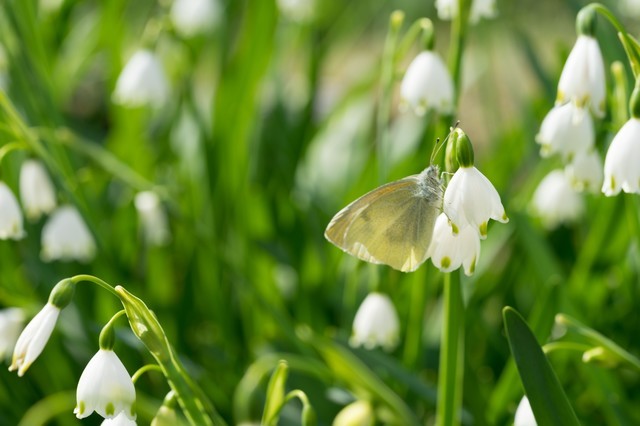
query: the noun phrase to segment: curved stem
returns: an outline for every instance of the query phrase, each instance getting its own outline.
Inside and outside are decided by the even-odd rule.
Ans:
[[[422,18],[417,20],[412,24],[398,43],[395,53],[394,63],[396,63],[405,56],[418,36],[425,31],[429,31],[433,32],[433,25],[431,20],[427,18]]]
[[[16,142],[10,142],[4,145],[0,148],[0,162],[2,162],[3,158],[8,154],[13,151],[20,150],[28,150],[28,147],[22,142],[14,141]]]
[[[90,282],[96,284],[104,289],[108,291],[115,296],[119,298],[119,294],[115,291],[114,287],[99,278],[89,275],[84,274],[80,275],[77,275],[69,279],[75,284],[82,282]]]
[[[542,348],[545,354],[547,354],[558,351],[574,351],[583,353],[587,351],[592,348],[592,345],[582,344],[584,343],[568,342],[552,342],[544,345]]]
[[[138,369],[132,376],[132,382],[135,384],[142,374],[143,374],[150,371],[156,371],[161,373],[163,372],[161,368],[156,364],[148,364]],[[169,392],[172,393],[173,391]]]

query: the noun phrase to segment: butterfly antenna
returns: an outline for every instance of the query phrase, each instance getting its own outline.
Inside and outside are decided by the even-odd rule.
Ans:
[[[430,164],[433,164],[435,158],[439,152],[442,147],[446,145],[451,136],[455,130],[459,125],[460,121],[458,119],[454,125],[454,126],[450,128],[450,131],[442,143],[440,143],[440,138],[436,138],[436,143],[434,146],[430,160]]]

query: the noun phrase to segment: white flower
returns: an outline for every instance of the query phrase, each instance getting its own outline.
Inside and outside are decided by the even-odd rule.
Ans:
[[[418,115],[422,115],[429,109],[434,109],[440,112],[446,113],[451,112],[453,105],[453,95],[454,89],[453,82],[448,70],[440,57],[435,53],[431,51],[423,51],[416,56],[409,66],[402,81],[400,91],[402,99],[410,105]]]
[[[458,231],[469,225],[478,230],[482,239],[486,238],[487,232],[487,225],[490,218],[504,223],[509,222],[498,193],[490,181],[479,171],[474,166],[466,167],[461,166],[455,173],[445,190],[444,199],[444,212],[456,227]]]
[[[497,14],[495,0],[472,0],[471,4],[471,8],[469,16],[469,21],[473,24],[478,22],[482,18],[488,18],[486,19],[494,18]],[[443,20],[450,20],[458,16],[459,0],[436,0],[435,5],[439,18]]]
[[[375,421],[373,410],[370,403],[366,401],[360,400],[348,405],[341,410],[333,420],[332,426],[370,426],[374,425],[374,419]]]
[[[602,192],[607,196],[613,196],[618,194],[621,190],[628,193],[640,193],[640,119],[636,118],[631,118],[622,127],[613,139],[606,155],[604,165],[604,182],[602,188]]]
[[[115,353],[111,350],[100,349],[87,364],[79,380],[77,391],[77,404],[74,412],[79,419],[87,417],[95,411],[104,418],[113,418],[123,412],[130,420],[135,420],[134,405],[136,397],[133,382],[125,367]]]
[[[18,370],[18,376],[23,376],[26,371],[42,352],[50,337],[61,310],[49,301],[42,309],[29,323],[21,333],[16,343],[11,366],[9,367],[9,371]]]
[[[96,247],[94,239],[78,211],[73,206],[60,206],[51,216],[45,224],[42,231],[42,243],[41,258],[45,261],[61,260],[66,261],[74,260],[83,261],[90,261],[94,256],[96,251]]]
[[[218,0],[175,0],[171,8],[170,16],[176,31],[186,37],[191,37],[201,33],[205,33],[217,25],[221,17],[221,9]]]
[[[562,71],[558,85],[557,102],[561,103],[572,101],[581,106],[589,104],[594,114],[600,117],[604,116],[606,90],[604,64],[602,56],[597,40],[593,37],[586,35],[579,35],[573,48],[569,55]]]
[[[290,20],[299,23],[306,23],[313,20],[316,10],[316,0],[277,0],[277,5],[281,14],[288,18]]]
[[[32,221],[38,220],[44,214],[49,214],[56,206],[56,201],[55,190],[45,168],[39,161],[33,160],[26,160],[22,165],[20,172],[20,197],[27,216]]]
[[[24,320],[24,314],[21,308],[8,308],[6,309],[0,310],[0,361],[4,360],[13,350],[21,332]]]
[[[565,172],[569,181],[573,188],[579,191],[590,190],[588,191],[596,192],[600,189],[603,182],[603,173],[601,157],[596,149],[592,149],[586,152],[578,152],[573,158],[570,164],[565,167]]]
[[[525,395],[520,402],[516,411],[514,422],[514,426],[537,426],[537,424],[529,402],[527,397]]]
[[[447,216],[442,212],[436,220],[432,240],[428,252],[428,256],[431,257],[433,264],[443,272],[450,272],[464,265],[465,274],[469,276],[473,274],[478,259],[480,255],[480,238],[477,230],[471,226],[467,226],[461,229],[455,234]]]
[[[136,426],[136,421],[128,418],[124,412],[122,412],[113,418],[108,418],[103,420],[100,426]]]
[[[353,330],[350,342],[351,346],[363,346],[368,349],[372,349],[378,345],[389,351],[394,349],[398,343],[399,339],[399,320],[394,306],[389,298],[385,295],[373,292],[369,294],[364,300],[360,306],[355,316],[353,324]]]
[[[166,244],[170,239],[170,232],[168,227],[166,214],[162,207],[160,200],[156,193],[149,191],[139,192],[135,197],[135,206],[137,210],[142,228],[143,234],[148,244],[158,246]]]
[[[554,170],[545,177],[540,183],[533,195],[532,202],[532,209],[541,219],[543,223],[547,228],[552,229],[563,223],[569,223],[581,217],[584,211],[584,202],[581,196],[572,187],[566,175],[560,170]]]
[[[17,199],[9,187],[5,183],[0,181],[0,240],[12,239],[17,240],[23,238],[26,234],[23,227],[23,219]]]
[[[155,107],[161,106],[167,101],[169,94],[169,85],[160,62],[152,52],[147,50],[138,50],[130,59],[122,71],[117,81],[113,96],[114,102],[129,107],[137,107],[147,105]]]
[[[544,157],[557,153],[561,155],[564,159],[571,159],[576,153],[590,150],[593,146],[595,141],[595,134],[593,121],[589,113],[571,102],[566,104],[552,108],[544,119],[541,125],[540,131],[536,137],[536,142],[541,145],[541,149],[540,153]]]

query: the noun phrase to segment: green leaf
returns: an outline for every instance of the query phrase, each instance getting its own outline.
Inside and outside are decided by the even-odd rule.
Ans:
[[[267,392],[267,396],[261,424],[266,425],[276,425],[278,420],[278,415],[285,399],[285,386],[288,374],[288,365],[285,360],[280,361],[269,382]]]
[[[577,418],[556,375],[531,330],[520,314],[511,307],[505,307],[503,311],[505,326],[511,350],[517,366],[519,374],[538,424],[543,425],[559,424],[567,426],[579,425]]]

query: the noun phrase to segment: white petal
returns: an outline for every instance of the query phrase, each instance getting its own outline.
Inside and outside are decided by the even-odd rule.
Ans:
[[[117,81],[113,96],[113,101],[128,107],[136,107],[147,105],[157,107],[161,106],[167,101],[169,94],[169,86],[164,71],[160,62],[153,53],[147,50],[140,50],[133,55],[122,71]]]
[[[392,350],[397,345],[399,338],[399,320],[394,306],[389,298],[385,295],[378,293],[370,293],[362,303],[357,312],[353,324],[353,333],[349,343],[354,346],[358,346],[363,345],[366,349],[371,349],[376,346],[380,346],[387,350]]]
[[[91,260],[95,255],[96,247],[93,237],[84,221],[76,209],[71,206],[61,206],[53,213],[44,226],[42,232],[42,247],[41,258],[46,261],[58,260],[71,261],[69,260],[87,261]]]
[[[400,92],[402,99],[409,103],[419,115],[430,109],[445,113],[451,112],[453,105],[453,83],[450,75],[446,67],[440,57],[435,53],[431,51],[423,51],[412,61],[408,68],[402,81]]]
[[[520,402],[516,411],[514,422],[514,426],[537,426],[537,424],[529,402],[527,397],[525,395]]]
[[[471,226],[467,226],[459,230],[455,235],[446,215],[443,213],[437,217],[434,229],[434,235],[428,253],[431,258],[433,264],[443,272],[450,272],[464,265],[466,275],[472,275],[480,255],[480,237],[477,231]]]
[[[26,160],[22,165],[20,172],[20,195],[27,217],[31,220],[37,220],[44,214],[50,213],[56,206],[55,190],[45,168],[39,161],[33,160]]]
[[[218,0],[175,0],[171,8],[170,16],[176,31],[186,37],[191,37],[201,33],[205,33],[213,27],[217,26],[221,18],[221,7]]]
[[[532,204],[532,208],[535,214],[539,216],[546,227],[551,229],[556,227],[562,223],[568,223],[576,220],[581,217],[584,212],[584,202],[582,198],[571,186],[565,174],[560,170],[554,170],[543,178],[533,195]]]
[[[148,191],[143,191],[136,195],[134,203],[138,213],[144,237],[149,245],[158,246],[162,246],[169,242],[171,236],[168,225],[166,215],[159,198],[154,192]]]
[[[603,170],[601,157],[596,149],[591,149],[590,151],[577,153],[573,158],[570,164],[565,167],[565,172],[573,188],[579,191],[583,191],[588,190],[594,192],[600,191],[603,181]]]
[[[559,153],[565,160],[570,159],[576,154],[580,152],[584,152],[592,149],[595,141],[595,133],[592,117],[583,109],[578,107],[571,102],[563,105],[554,107],[547,115],[544,119],[541,125],[540,131],[536,137],[536,142],[541,145],[541,155],[545,157],[552,154]]]
[[[128,418],[124,412],[122,412],[113,418],[108,418],[104,420],[101,424],[101,426],[134,426],[137,424],[135,420]]]
[[[613,139],[606,155],[604,166],[604,181],[602,189],[603,193],[608,196],[612,196],[618,194],[622,188],[623,192],[632,193],[640,193],[640,120],[635,117],[626,122]]]
[[[48,302],[41,310],[27,325],[21,334],[16,343],[14,351],[12,364],[9,368],[10,371],[18,370],[18,375],[22,376],[41,353],[49,339],[54,328],[61,309]]]
[[[0,310],[0,361],[2,361],[7,355],[13,351],[22,330],[24,319],[24,313],[22,309],[16,308],[8,308],[6,309]]]
[[[21,239],[26,235],[24,231],[22,214],[17,199],[11,190],[4,182],[0,182],[0,240],[12,239],[17,240]]]

